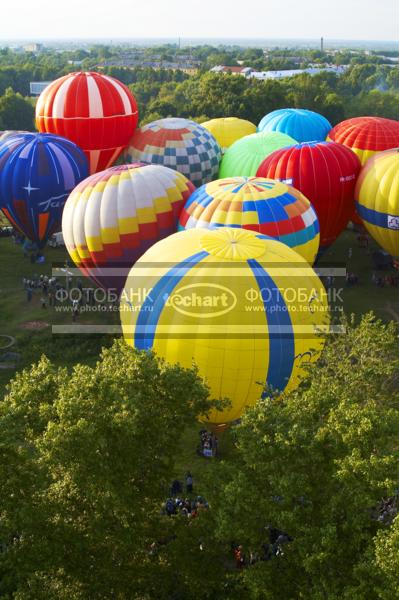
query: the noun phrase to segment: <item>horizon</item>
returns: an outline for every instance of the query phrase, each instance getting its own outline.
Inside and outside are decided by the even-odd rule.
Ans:
[[[319,48],[322,37],[325,49],[345,48],[350,49],[373,49],[386,50],[399,48],[399,40],[366,39],[354,38],[331,38],[323,36],[317,37],[229,37],[207,36],[156,36],[106,37],[102,36],[68,37],[63,38],[39,36],[24,37],[0,38],[0,47],[11,47],[16,44],[29,43],[41,43],[45,45],[54,46],[73,44],[100,44],[114,46],[129,44],[135,46],[170,45],[178,45],[182,47],[208,45],[227,47],[238,46],[247,47],[254,46],[291,48],[302,47],[314,47]]]

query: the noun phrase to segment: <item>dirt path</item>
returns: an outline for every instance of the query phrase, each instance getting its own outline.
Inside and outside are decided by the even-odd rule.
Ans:
[[[392,317],[393,317],[395,321],[399,323],[399,312],[394,308],[390,302],[387,302],[384,307],[386,312]]]
[[[6,350],[12,347],[16,342],[15,338],[11,336],[3,334],[0,334],[0,351]]]

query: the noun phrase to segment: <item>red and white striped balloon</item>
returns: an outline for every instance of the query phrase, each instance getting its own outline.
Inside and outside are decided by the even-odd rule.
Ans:
[[[36,108],[36,125],[39,131],[58,134],[76,143],[87,155],[91,174],[100,171],[112,165],[127,145],[137,125],[138,119],[138,110],[135,98],[126,86],[114,78],[94,72],[77,72],[69,74],[54,81],[43,91],[38,100]]]

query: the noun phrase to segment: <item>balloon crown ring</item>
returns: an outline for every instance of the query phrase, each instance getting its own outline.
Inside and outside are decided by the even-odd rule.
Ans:
[[[255,259],[265,254],[265,241],[250,232],[245,230],[229,228],[224,228],[216,230],[207,231],[201,236],[200,241],[201,247],[212,256],[227,260],[240,261],[245,261],[251,259]]]

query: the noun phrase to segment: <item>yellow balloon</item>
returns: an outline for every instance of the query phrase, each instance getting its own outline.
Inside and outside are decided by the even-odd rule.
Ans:
[[[222,228],[215,230],[191,229],[174,234],[152,246],[132,268],[121,297],[121,321],[126,342],[140,350],[152,350],[169,363],[189,368],[195,363],[209,387],[211,398],[228,398],[232,404],[222,412],[215,410],[201,419],[213,425],[229,423],[240,418],[246,407],[254,405],[271,388],[281,391],[296,388],[304,373],[304,363],[318,359],[325,340],[319,333],[326,333],[329,325],[328,303],[323,285],[309,264],[294,251],[280,242],[259,234],[241,229]]]
[[[256,133],[257,128],[252,122],[234,117],[229,117],[225,118],[217,118],[201,123],[201,125],[207,129],[216,139],[222,149],[223,153],[236,141],[250,134]]]
[[[368,231],[381,247],[395,257],[399,257],[399,148],[379,153],[369,160],[363,168],[358,179],[355,195],[357,211]]]

